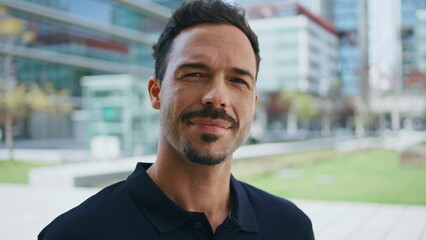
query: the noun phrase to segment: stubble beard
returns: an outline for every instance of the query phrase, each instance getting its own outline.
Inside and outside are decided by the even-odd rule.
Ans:
[[[225,159],[229,156],[223,151],[217,156],[215,157],[209,154],[203,155],[194,149],[194,147],[188,142],[184,144],[183,152],[188,160],[194,163],[199,164],[206,166],[214,166],[219,164],[225,161]],[[201,137],[202,140],[208,143],[211,143],[216,141],[220,138],[218,136],[211,134],[202,134]]]
[[[186,158],[190,161],[194,163],[206,166],[214,166],[220,164],[226,160],[230,156],[244,143],[248,136],[251,125],[251,123],[239,130],[241,130],[240,134],[237,135],[232,143],[220,149],[220,153],[215,156],[211,154],[203,154],[199,151],[194,148],[189,141],[185,142],[183,146],[183,152]],[[203,134],[200,137],[204,142],[209,143],[213,143],[221,138],[212,134]]]
[[[247,138],[250,130],[252,121],[246,125],[241,129],[238,128],[242,127],[235,121],[233,124],[234,131],[240,130],[240,131],[235,138],[231,143],[218,149],[218,153],[214,155],[210,153],[204,153],[198,149],[193,145],[189,139],[180,139],[181,144],[183,153],[185,158],[191,162],[202,165],[207,166],[214,166],[220,164],[225,161],[228,157],[232,155],[235,150],[242,145]],[[216,110],[211,113],[211,109],[205,109],[200,113],[191,113],[186,116],[188,119],[194,115],[200,116],[198,115],[207,116],[216,119],[216,118],[227,119],[228,121],[232,121],[231,119],[227,118],[225,112],[221,112]],[[200,139],[206,143],[213,143],[219,140],[221,137],[213,134],[201,134]],[[172,128],[167,128],[169,133],[175,132],[175,134],[166,134],[166,136],[173,136],[177,137],[179,134]],[[170,121],[170,119],[164,118],[161,121],[166,123]],[[165,124],[165,126],[173,126],[173,124]],[[169,137],[165,137],[170,141]]]

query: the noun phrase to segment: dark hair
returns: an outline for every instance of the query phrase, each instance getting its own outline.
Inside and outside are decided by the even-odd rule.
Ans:
[[[256,34],[252,31],[245,18],[245,10],[239,7],[226,3],[221,0],[191,0],[182,4],[173,14],[169,20],[164,30],[161,34],[157,42],[153,47],[154,52],[153,56],[155,60],[155,77],[158,78],[161,84],[164,77],[167,66],[167,59],[171,44],[174,38],[185,29],[203,23],[212,23],[233,25],[241,30],[246,35],[250,42],[256,57],[257,72],[259,71],[260,57],[258,40]]]

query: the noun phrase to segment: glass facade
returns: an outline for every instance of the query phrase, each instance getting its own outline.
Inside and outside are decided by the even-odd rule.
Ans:
[[[340,0],[335,0],[334,7],[334,17],[333,21],[335,25],[335,26],[339,31],[346,32],[352,31],[356,29],[358,25],[359,19],[358,15],[359,17],[358,1],[354,0],[350,1]]]
[[[416,92],[420,89],[418,84],[408,84],[407,82],[408,76],[417,70],[426,71],[425,67],[422,70],[422,62],[425,63],[421,56],[424,45],[423,42],[425,41],[424,34],[424,10],[418,10],[426,8],[426,1],[420,0],[401,0],[401,33],[402,55],[402,71],[404,82],[404,91]]]
[[[259,91],[270,92],[274,92],[286,90],[291,91],[295,91],[308,92],[314,95],[321,96],[326,95],[331,82],[336,81],[337,71],[337,37],[332,29],[328,29],[322,22],[311,13],[299,7],[301,5],[293,4],[273,3],[250,7],[247,7],[247,13],[251,26],[258,36],[261,52],[262,62],[260,67],[258,87]],[[269,16],[263,16],[264,12],[269,12]]]
[[[318,15],[325,16],[323,17],[329,18],[330,14],[331,14],[330,9],[330,5],[332,0],[282,0],[278,2],[285,2],[294,3],[296,2],[306,8],[310,11]],[[261,0],[263,1],[257,0],[236,0],[233,2],[237,2],[239,4],[247,6],[252,5],[264,4],[269,3],[274,3],[279,1],[275,0]]]
[[[53,82],[57,87],[69,86],[75,96],[80,96],[81,92],[78,85],[73,86],[82,75],[117,73],[127,73],[130,66],[144,68],[147,76],[152,71],[153,65],[151,46],[164,26],[167,16],[162,16],[145,11],[143,5],[138,8],[125,4],[120,1],[106,0],[17,0],[14,4],[9,1],[3,5],[6,9],[8,15],[24,20],[27,29],[35,34],[35,38],[30,44],[17,41],[13,45],[31,50],[29,57],[15,56],[17,63],[17,81],[25,81],[31,73],[33,80],[40,80],[37,76],[49,77],[48,81]],[[53,60],[46,64],[40,56],[49,53],[61,54],[52,57],[66,58],[79,57],[80,62],[76,64],[62,63],[57,65]],[[98,60],[114,65],[113,71],[99,67],[84,64],[93,60]],[[157,5],[162,7],[179,5],[184,1],[158,1]],[[20,70],[21,68],[34,70],[29,73]],[[66,69],[71,72],[66,75],[70,78],[63,78]],[[69,81],[69,83],[61,83],[61,81]],[[152,0],[145,3],[153,4]],[[27,64],[35,66],[23,66]]]
[[[158,112],[152,109],[146,88],[147,84],[147,79],[142,79],[127,75],[106,75],[104,76],[91,76],[83,78],[84,94],[84,104],[90,119],[87,135],[89,139],[94,139],[99,136],[115,137],[118,141],[122,156],[131,156],[145,154],[155,154],[159,132],[159,117]]]
[[[260,91],[269,91],[281,89],[298,89],[299,73],[299,46],[298,35],[301,28],[296,24],[288,26],[277,27],[272,31],[261,26],[257,27],[258,23],[254,23],[252,20],[252,26],[254,30],[259,37],[259,41],[262,57],[261,67],[258,78],[259,78],[258,87]],[[277,52],[284,52],[287,54],[277,54]]]
[[[147,32],[158,32],[161,28],[164,22],[164,20],[160,17],[146,15],[144,12],[137,9],[132,5],[126,5],[125,1],[103,0],[20,0],[62,11],[81,17],[89,19],[105,25],[110,24],[138,31]],[[137,1],[134,3],[139,5],[145,3],[147,8],[152,7],[151,2],[167,8],[174,9],[184,2],[183,0],[155,0],[153,1]],[[135,1],[126,1],[130,3]]]
[[[361,24],[363,17],[360,8],[360,0],[300,0],[292,2],[297,2],[307,8],[314,12],[319,7],[327,10],[320,13],[325,17],[330,19],[338,32],[339,40],[339,72],[342,85],[342,90],[345,95],[354,96],[360,94],[360,71],[362,71],[362,52],[366,51],[359,40],[362,38],[360,31]],[[416,66],[416,51],[415,44],[419,44],[413,30],[417,21],[416,14],[416,10],[426,8],[426,1],[422,0],[391,0],[400,3],[401,19],[401,32],[402,56],[402,72],[404,79],[413,71],[414,66]],[[260,4],[264,1],[252,0],[238,0],[237,3],[251,5]],[[413,90],[404,84],[404,90]]]
[[[358,41],[359,35],[358,33],[360,17],[359,13],[358,0],[334,0],[333,5],[333,16],[332,21],[338,32],[339,40],[339,71],[342,87],[343,94],[351,96],[359,94],[359,75],[358,73],[361,67],[361,50]]]
[[[82,90],[80,85],[80,81],[81,77],[91,75],[99,75],[106,74],[106,72],[88,69],[78,68],[71,66],[61,65],[27,59],[16,59],[15,62],[16,68],[20,70],[17,73],[17,79],[23,82],[27,81],[38,82],[50,82],[57,89],[66,89],[74,96],[81,96]],[[65,78],[68,81],[64,81]]]
[[[111,35],[103,32],[99,32],[76,25],[72,25],[46,18],[37,14],[33,14],[16,9],[9,8],[8,13],[13,16],[23,20],[27,23],[29,30],[35,33],[36,37],[28,46],[21,42],[17,42],[15,45],[29,48],[32,50],[38,50],[35,54],[51,53],[61,53],[63,57],[70,57],[74,56],[83,57],[82,60],[88,62],[94,59],[115,63],[152,68],[153,64],[151,55],[152,51],[150,45]],[[29,61],[22,58],[15,58],[18,63],[17,81],[25,81],[28,75],[33,75],[33,80],[42,80],[36,76],[44,76],[49,81],[55,83],[56,87],[68,86],[75,95],[79,96],[82,90],[78,90],[78,78],[85,74],[106,74],[110,72],[98,69],[94,69],[74,66],[70,67],[52,63],[47,64],[42,61]],[[125,12],[128,7],[118,7],[114,8],[111,2],[107,1],[94,1],[86,1],[91,6],[96,6],[99,11],[93,11],[98,14],[92,14],[93,20],[102,21],[106,26],[117,23],[117,26],[136,30],[140,30],[134,27],[136,22],[140,23],[140,28],[148,29],[143,27],[143,23],[147,22],[142,14],[128,14]],[[58,9],[57,11],[67,11],[63,14],[75,14],[77,16],[86,18],[85,13],[79,11],[79,5],[83,5],[82,1],[33,1],[32,2]],[[67,74],[68,78],[63,78],[64,67],[72,72]],[[163,25],[158,23],[151,25],[156,27],[156,31],[159,31]],[[27,72],[20,69],[32,69],[35,71]],[[104,11],[112,15],[109,16],[103,16]],[[126,16],[125,18],[118,17],[120,15]],[[68,80],[69,83],[60,83]],[[35,66],[23,66],[26,64]],[[120,14],[120,10],[125,13]],[[150,30],[154,30],[153,26]]]
[[[422,0],[400,0],[401,2],[401,17],[402,17],[401,21],[401,25],[403,29],[412,28],[416,23],[416,13],[415,15],[416,10],[426,8],[426,1]]]
[[[67,89],[71,92],[76,110],[80,110],[83,92],[80,80],[83,76],[121,74],[130,74],[147,80],[153,73],[152,44],[158,37],[173,9],[181,4],[184,0],[159,0],[155,1],[117,0],[18,0],[14,1],[0,0],[0,6],[5,9],[7,16],[21,19],[25,24],[25,30],[34,33],[35,37],[31,42],[16,41],[10,46],[0,44],[0,63],[6,54],[13,57],[13,75],[16,81],[20,82],[31,81],[52,83],[56,89]],[[38,125],[24,124],[28,129],[18,129],[17,138],[26,138],[35,139],[44,138],[30,129],[43,128],[38,121]],[[73,138],[72,134],[68,136],[50,134],[49,138]]]
[[[409,56],[411,56],[411,62],[409,62],[406,60],[404,61],[405,67],[407,71],[406,75],[406,85],[408,89],[413,92],[419,92],[424,95],[426,91],[426,27],[426,9],[421,9],[416,11],[416,22],[414,26],[413,33],[413,37],[411,40],[413,43],[413,50]],[[411,64],[413,65],[407,65]]]
[[[360,37],[359,35],[360,23],[363,17],[360,12],[359,6],[360,0],[333,0],[333,15],[332,20],[339,34],[340,42],[340,71],[343,88],[345,95],[355,95],[359,93],[359,74],[362,64],[361,54],[363,50],[359,41]],[[415,65],[415,38],[413,28],[416,22],[416,10],[421,9],[426,7],[426,1],[422,0],[395,0],[395,3],[399,1],[401,14],[401,29],[402,65],[402,72],[404,80],[412,70]],[[402,90],[406,91],[412,91],[405,83]],[[371,18],[369,21],[373,21]]]
[[[418,10],[416,13],[416,19],[417,19],[414,30],[415,36],[415,54],[416,52],[415,58],[416,66],[419,71],[426,72],[426,9],[421,9],[423,10]]]

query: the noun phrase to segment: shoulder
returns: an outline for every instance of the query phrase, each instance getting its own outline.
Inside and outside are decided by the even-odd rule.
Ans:
[[[97,228],[102,229],[108,229],[108,222],[111,222],[111,216],[118,212],[117,218],[121,218],[119,212],[125,210],[124,206],[127,201],[126,198],[126,194],[122,193],[126,191],[124,182],[120,182],[105,188],[89,198],[79,205],[59,216],[55,219],[40,232],[38,239],[48,240],[51,239],[94,239],[90,236],[94,231],[93,230]],[[98,232],[106,232],[104,231],[95,231]]]
[[[308,216],[297,206],[292,202],[288,200],[271,194],[243,182],[239,182],[241,188],[246,192],[247,198],[258,220],[259,228],[262,225],[272,231],[285,231],[287,235],[290,232],[296,235],[300,235],[313,236],[312,223]]]
[[[304,215],[304,213],[292,202],[286,199],[276,196],[250,185],[243,182],[239,182],[240,186],[244,189],[248,199],[254,208],[261,207],[262,210],[276,212],[281,215],[282,211],[286,214]],[[254,209],[255,211],[258,209]]]

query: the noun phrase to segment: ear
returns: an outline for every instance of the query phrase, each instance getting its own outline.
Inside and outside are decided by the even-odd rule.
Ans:
[[[256,90],[255,103],[256,104],[257,104],[259,96],[259,94]]]
[[[151,106],[155,109],[160,109],[160,89],[161,91],[159,79],[155,78],[156,77],[151,77],[148,84],[148,90],[151,102]]]

